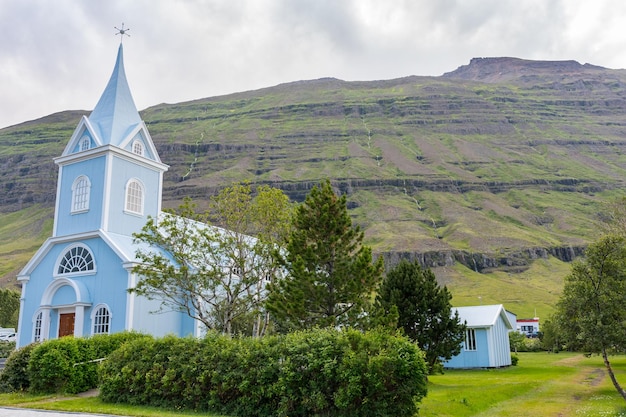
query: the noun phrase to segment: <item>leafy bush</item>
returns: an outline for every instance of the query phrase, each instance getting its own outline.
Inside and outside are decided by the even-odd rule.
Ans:
[[[0,374],[0,392],[10,392],[27,390],[30,386],[30,378],[28,372],[28,365],[32,351],[38,345],[34,344],[30,344],[12,352],[8,358],[4,368]]]
[[[538,338],[525,338],[523,342],[522,346],[519,351],[522,352],[537,352],[542,350],[542,344],[540,339]]]
[[[130,342],[113,353],[101,367],[100,395],[103,401],[190,409],[236,415],[257,416],[303,416],[322,415],[345,416],[413,416],[417,411],[417,403],[426,393],[426,366],[420,350],[406,338],[377,332],[361,333],[356,331],[316,330],[262,338],[232,338],[212,333],[202,340],[168,337],[160,339],[143,339]]]
[[[15,349],[16,344],[14,340],[9,342],[5,341],[0,341],[0,358],[8,358],[8,357]]]
[[[511,362],[512,366],[517,366],[519,359],[519,357],[515,354],[511,354]]]
[[[74,365],[88,360],[91,356],[88,351],[90,347],[86,340],[81,338],[66,337],[59,339],[49,340],[36,347],[32,352],[28,367],[28,371],[31,382],[30,388],[32,392],[41,393],[47,393],[62,392],[75,393],[87,390],[96,383],[87,366],[74,366]]]
[[[111,335],[99,335],[88,338],[77,338],[69,337],[45,341],[33,349],[28,366],[28,373],[30,381],[30,391],[38,393],[53,393],[57,392],[74,393],[82,392],[96,387],[98,383],[98,376],[97,372],[98,360],[105,358],[124,343],[130,340],[147,337],[138,333],[124,332]]]

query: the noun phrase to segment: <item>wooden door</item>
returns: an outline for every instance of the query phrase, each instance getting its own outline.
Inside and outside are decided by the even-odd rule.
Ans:
[[[59,330],[58,337],[70,336],[74,336],[75,313],[67,313],[63,314],[60,314],[59,325]]]

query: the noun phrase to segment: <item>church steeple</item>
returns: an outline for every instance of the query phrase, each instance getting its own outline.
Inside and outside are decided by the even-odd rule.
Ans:
[[[121,42],[118,51],[116,63],[110,79],[101,97],[96,106],[88,118],[96,133],[99,137],[99,142],[104,145],[108,144],[120,146],[129,134],[141,123],[141,119],[136,107],[129,88],[125,73],[123,59],[123,46]]]
[[[149,216],[155,217],[160,213],[163,175],[169,167],[162,163],[148,131],[137,110],[125,75],[122,44],[120,43],[115,66],[109,81],[94,109],[88,117],[82,117],[61,157],[54,159],[59,167],[59,178],[53,235],[57,237],[91,232],[95,230],[129,236],[142,228]]]

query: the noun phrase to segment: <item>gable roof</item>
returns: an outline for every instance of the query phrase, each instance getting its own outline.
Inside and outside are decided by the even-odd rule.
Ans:
[[[123,59],[123,48],[121,43],[118,50],[116,63],[113,72],[107,85],[96,106],[88,118],[91,124],[98,135],[101,143],[119,146],[133,129],[142,121],[136,107],[125,74]]]
[[[485,305],[477,306],[457,307],[452,309],[452,313],[457,312],[461,320],[466,322],[468,328],[489,327],[494,325],[500,316],[509,330],[514,328],[513,327],[502,304],[497,305]]]

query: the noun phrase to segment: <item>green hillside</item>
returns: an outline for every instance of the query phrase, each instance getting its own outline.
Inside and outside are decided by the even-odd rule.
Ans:
[[[163,161],[171,167],[165,175],[164,207],[174,207],[187,195],[201,202],[222,187],[243,180],[280,187],[295,201],[301,201],[312,186],[328,177],[339,192],[347,193],[351,216],[365,229],[367,242],[391,265],[402,257],[421,259],[453,292],[456,304],[503,303],[521,316],[545,315],[551,311],[571,261],[596,235],[604,204],[622,196],[626,171],[626,73],[567,61],[555,63],[504,59],[477,60],[441,77],[408,77],[389,81],[348,82],[332,79],[296,82],[265,89],[175,104],[161,104],[141,112]],[[49,233],[58,172],[52,159],[60,154],[84,112],[65,112],[0,130],[0,275],[9,281]],[[25,220],[31,229],[19,225]]]

